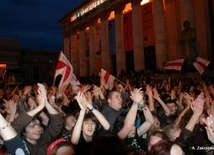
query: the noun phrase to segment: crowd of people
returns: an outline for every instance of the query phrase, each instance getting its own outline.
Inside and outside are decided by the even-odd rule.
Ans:
[[[34,85],[19,86],[5,90],[0,90],[0,135],[1,139],[0,144],[0,154],[35,155],[142,155],[193,155],[198,154],[203,155],[209,155],[214,153],[214,85],[211,80],[205,82],[201,79],[186,81],[173,82],[170,78],[164,79],[160,82],[148,77],[148,74],[134,73],[127,74],[123,73],[115,80],[111,83],[109,88],[105,88],[104,79],[94,76],[78,78],[82,86],[77,93],[73,92],[70,84],[62,94],[56,86],[50,86],[45,83],[38,83]]]

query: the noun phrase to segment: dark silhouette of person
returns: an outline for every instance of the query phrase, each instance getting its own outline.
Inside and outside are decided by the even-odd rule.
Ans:
[[[194,28],[190,27],[190,22],[186,20],[183,23],[184,30],[182,30],[180,36],[179,43],[181,50],[182,55],[186,58],[191,58],[195,59],[197,57],[196,42],[196,32]]]

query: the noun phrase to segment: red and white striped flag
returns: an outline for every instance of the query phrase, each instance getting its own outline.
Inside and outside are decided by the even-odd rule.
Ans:
[[[184,59],[177,59],[177,60],[166,62],[164,65],[164,69],[167,70],[176,70],[181,71],[184,61]]]
[[[105,81],[104,82],[105,89],[109,89],[112,83],[114,82],[115,78],[114,76],[113,76],[109,73],[103,69],[101,67],[101,80]]]
[[[62,77],[58,86],[58,87],[61,92],[65,92],[64,91],[67,87],[69,83],[71,83],[73,91],[77,91],[78,87],[77,86],[81,85],[79,81],[77,80],[75,75],[73,73],[73,68],[71,64],[70,63],[70,62],[63,53],[64,52],[60,52],[60,53],[57,66],[55,72],[55,74],[54,79],[55,77],[55,80],[58,75],[62,75]]]
[[[200,74],[204,74],[203,73],[207,67],[210,63],[211,62],[207,60],[200,57],[197,57],[196,61],[193,63],[194,67],[197,69]]]

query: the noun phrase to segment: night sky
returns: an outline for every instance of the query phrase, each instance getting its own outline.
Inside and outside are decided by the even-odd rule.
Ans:
[[[14,38],[19,37],[19,42],[22,48],[28,48],[42,50],[62,50],[63,46],[62,27],[58,22],[62,17],[74,8],[83,2],[85,0],[0,0],[0,38]]]

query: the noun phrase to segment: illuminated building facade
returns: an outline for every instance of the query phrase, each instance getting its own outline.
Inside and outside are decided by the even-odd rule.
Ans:
[[[141,0],[119,0],[115,1],[109,0],[88,0],[64,16],[59,22],[63,28],[64,46],[64,52],[71,62],[74,68],[74,74],[82,76],[95,74],[97,76],[101,68],[117,75],[123,70],[148,70],[162,69],[164,62],[187,56],[183,50],[180,40],[181,32],[184,29],[183,24],[186,20],[190,22],[190,26],[194,29],[196,34],[194,42],[197,55],[204,58],[212,61],[214,58],[213,46],[214,30],[214,18],[213,1],[207,0]]]

